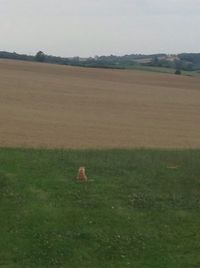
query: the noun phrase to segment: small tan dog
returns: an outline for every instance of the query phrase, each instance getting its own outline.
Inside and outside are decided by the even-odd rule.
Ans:
[[[85,182],[87,181],[87,177],[85,171],[85,167],[80,167],[78,171],[77,178],[78,181]]]

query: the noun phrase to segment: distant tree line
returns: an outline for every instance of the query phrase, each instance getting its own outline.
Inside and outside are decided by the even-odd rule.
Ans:
[[[99,56],[86,58],[74,57],[69,58],[47,55],[41,51],[37,52],[35,56],[23,54],[19,54],[15,52],[11,53],[11,52],[0,51],[0,58],[5,59],[11,59],[27,61],[34,61],[48,63],[77,66],[87,67],[124,69],[128,69],[140,66],[162,67],[169,68],[174,68],[178,73],[182,70],[191,71],[200,70],[200,53],[184,53],[176,55],[174,59],[170,58],[168,55],[164,54],[145,55],[141,54],[135,54],[120,56],[111,55],[109,56]]]
[[[31,56],[23,54],[18,54],[15,52],[11,53],[11,52],[0,51],[0,58],[5,59],[23,60],[24,61],[34,61],[34,58],[36,57],[32,56]]]
[[[146,65],[156,67],[158,67],[173,68],[177,70],[181,70],[190,71],[200,70],[200,53],[183,53],[177,55],[175,60],[168,60],[166,56],[166,59],[159,59],[155,54],[151,62],[146,64]]]

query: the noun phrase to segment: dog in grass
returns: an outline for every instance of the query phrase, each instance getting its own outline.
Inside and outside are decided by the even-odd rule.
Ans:
[[[77,178],[78,181],[85,182],[87,181],[87,175],[86,177],[85,167],[80,167],[78,171]]]

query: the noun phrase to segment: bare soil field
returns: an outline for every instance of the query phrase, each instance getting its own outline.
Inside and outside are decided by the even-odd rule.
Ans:
[[[191,77],[137,71],[96,69],[82,68],[4,60],[0,60],[0,147],[7,147],[84,148],[134,148],[138,147],[153,148],[200,148],[200,79]]]

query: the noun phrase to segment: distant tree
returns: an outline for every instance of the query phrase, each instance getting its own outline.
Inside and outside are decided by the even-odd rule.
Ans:
[[[157,56],[155,55],[152,60],[152,65],[154,66],[158,66],[159,64],[159,60]]]
[[[37,54],[35,56],[35,60],[39,62],[44,62],[45,60],[45,54],[41,51],[37,52]]]
[[[176,69],[175,72],[176,75],[181,75],[181,70],[180,69]]]
[[[182,71],[183,64],[181,60],[175,60],[174,64],[175,62],[175,73],[176,75],[180,75],[181,73],[181,69]]]

